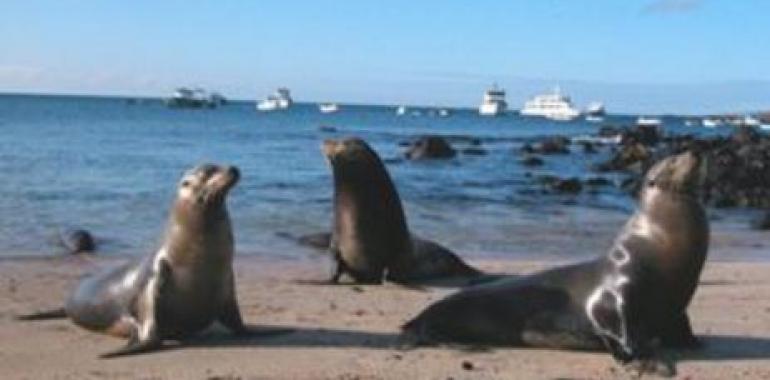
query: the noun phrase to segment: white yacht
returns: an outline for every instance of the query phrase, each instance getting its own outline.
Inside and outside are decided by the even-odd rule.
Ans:
[[[537,95],[531,99],[525,102],[524,106],[520,112],[521,115],[528,116],[539,116],[548,118],[553,120],[566,121],[572,120],[580,115],[580,111],[573,107],[570,96],[562,95],[557,86],[553,93]]]
[[[176,89],[172,96],[164,100],[165,104],[169,107],[174,108],[214,108],[226,104],[226,98],[217,92],[209,93],[201,88],[190,88],[182,87],[177,89]]]
[[[762,124],[761,123],[759,119],[751,115],[745,115],[742,119],[740,125],[750,127],[758,127]]]
[[[588,105],[585,111],[585,115],[586,121],[593,122],[599,122],[603,121],[606,114],[606,110],[602,102],[593,102]]]
[[[275,93],[269,96],[264,100],[258,102],[256,106],[257,110],[262,111],[268,111],[281,110],[289,108],[293,103],[290,93],[289,89],[283,87],[276,89]]]
[[[401,116],[405,115],[407,111],[407,108],[404,106],[398,106],[396,110],[396,115]]]
[[[326,114],[339,112],[339,106],[335,103],[322,103],[318,105],[318,107],[320,112]]]
[[[440,108],[439,110],[438,108],[437,114],[438,116],[443,118],[448,117],[450,116],[450,112],[448,109],[444,108]]]
[[[646,127],[660,127],[662,123],[661,119],[654,117],[649,117],[641,116],[637,118],[636,123],[637,126]]]
[[[702,125],[705,127],[709,128],[713,128],[721,126],[723,123],[720,119],[707,117],[702,120]]]
[[[505,98],[506,93],[504,89],[498,88],[495,83],[490,90],[485,91],[483,98],[478,111],[480,115],[487,116],[496,116],[505,112],[507,108],[507,104]]]

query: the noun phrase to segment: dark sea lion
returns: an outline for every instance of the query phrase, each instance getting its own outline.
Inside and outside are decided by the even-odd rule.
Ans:
[[[83,229],[64,229],[59,232],[59,241],[69,254],[86,253],[93,252],[96,247],[95,241],[91,233]]]
[[[709,237],[708,220],[696,194],[703,177],[700,157],[688,152],[664,159],[649,170],[636,212],[621,231],[607,255],[592,261],[549,270],[531,275],[467,288],[432,305],[402,327],[404,342],[411,344],[455,343],[524,346],[585,350],[608,349],[620,362],[645,361],[652,357],[655,339],[669,347],[695,347],[697,343],[685,311],[696,288],[707,253]]]
[[[400,199],[395,187],[384,165],[374,150],[362,140],[354,137],[338,140],[326,140],[321,149],[332,167],[334,182],[334,216],[333,229],[328,247],[338,265],[331,281],[337,283],[343,274],[349,275],[357,283],[381,283],[384,279],[400,283],[408,283],[449,279],[467,279],[483,276],[481,272],[466,264],[452,252],[436,243],[415,238],[410,234]],[[321,242],[325,240],[319,235],[314,237],[314,242]]]
[[[178,186],[177,196],[171,212],[163,244],[158,251],[136,262],[130,262],[85,278],[77,287],[64,308],[64,314],[77,324],[87,329],[130,339],[128,345],[118,350],[102,356],[107,357],[148,351],[159,347],[163,340],[184,338],[209,326],[215,320],[237,334],[247,333],[237,303],[232,265],[234,246],[232,230],[225,202],[226,194],[240,179],[237,168],[211,165],[201,165],[184,175]],[[20,319],[37,319],[56,316],[55,311],[27,316]]]

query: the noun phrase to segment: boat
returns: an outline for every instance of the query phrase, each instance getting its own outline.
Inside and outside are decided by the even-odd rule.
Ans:
[[[450,116],[450,112],[448,109],[442,108],[440,109],[439,109],[437,113],[439,117],[445,118]]]
[[[686,119],[684,122],[685,126],[692,127],[698,126],[698,120],[694,119]]]
[[[762,130],[769,131],[770,131],[770,124],[760,124],[759,128]]]
[[[257,110],[261,111],[265,111],[284,110],[289,108],[293,103],[290,93],[289,88],[281,87],[276,90],[273,94],[268,96],[265,100],[259,101],[256,106]]]
[[[593,122],[599,122],[603,121],[606,114],[606,111],[603,104],[600,102],[593,102],[588,105],[585,111],[585,117],[586,121]]]
[[[636,125],[642,127],[660,127],[662,124],[661,120],[658,118],[653,117],[639,116],[636,121]]]
[[[326,114],[339,112],[339,106],[335,103],[322,103],[318,105],[318,107],[320,112]]]
[[[572,120],[580,116],[580,111],[574,108],[570,97],[562,94],[557,86],[552,93],[537,95],[531,99],[525,102],[524,106],[519,113],[524,116],[538,116],[547,118],[552,120],[565,121]]]
[[[398,106],[396,110],[396,115],[401,116],[405,115],[407,111],[407,108],[404,106]]]
[[[721,126],[723,123],[720,119],[707,117],[702,119],[702,125],[705,127],[709,128],[713,128]]]
[[[167,106],[173,108],[213,108],[226,104],[226,99],[220,94],[215,92],[210,94],[205,90],[201,88],[194,88],[180,87],[175,90],[171,97],[168,98],[164,101]]]
[[[751,115],[748,115],[744,116],[740,123],[741,126],[752,127],[757,127],[761,126],[761,123],[759,119]]]
[[[495,83],[493,86],[484,93],[483,98],[478,111],[481,116],[496,116],[505,112],[507,108],[507,104],[505,98],[506,94],[504,89],[499,88]]]

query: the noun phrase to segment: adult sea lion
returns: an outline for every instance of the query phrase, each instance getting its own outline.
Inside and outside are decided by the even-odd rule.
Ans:
[[[453,279],[467,280],[484,276],[482,272],[466,264],[452,252],[436,243],[416,238],[410,234],[398,193],[384,165],[374,150],[360,138],[347,138],[339,140],[326,140],[321,148],[332,169],[334,181],[334,223],[328,247],[336,262],[336,270],[331,280],[336,283],[344,273],[348,275],[355,281],[362,283],[381,283],[383,279],[400,283],[407,283]],[[314,240],[322,242],[326,240],[317,235]]]
[[[707,253],[709,237],[708,220],[696,194],[703,177],[700,158],[695,153],[687,152],[661,160],[647,174],[637,210],[619,234],[607,255],[592,261],[549,270],[523,277],[468,288],[432,305],[402,327],[404,342],[414,344],[459,343],[522,346],[591,350],[607,348],[618,361],[627,362],[638,359],[644,361],[651,358],[655,339],[670,347],[691,347],[698,346],[685,311],[695,290]]]
[[[207,327],[216,320],[236,334],[247,333],[237,304],[232,264],[234,245],[230,221],[225,203],[226,194],[239,180],[238,168],[206,164],[195,168],[184,175],[178,186],[177,195],[170,214],[164,242],[158,251],[136,262],[130,262],[85,278],[76,288],[61,314],[65,315],[83,328],[129,339],[127,346],[102,356],[107,357],[144,352],[159,347],[164,339],[180,339]],[[39,319],[57,316],[56,311],[25,316],[20,319]]]

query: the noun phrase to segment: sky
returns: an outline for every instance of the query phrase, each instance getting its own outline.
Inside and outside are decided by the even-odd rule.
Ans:
[[[518,108],[529,97],[558,86],[581,107],[594,100],[603,101],[610,112],[665,113],[706,113],[770,109],[770,28],[770,1],[753,0],[493,0],[285,1],[25,0],[2,0],[0,16],[0,92],[166,96],[179,86],[202,86],[236,99],[262,99],[280,85],[290,87],[296,100],[386,104],[412,104],[446,106],[476,106],[484,90],[494,82],[505,88],[512,108]]]

